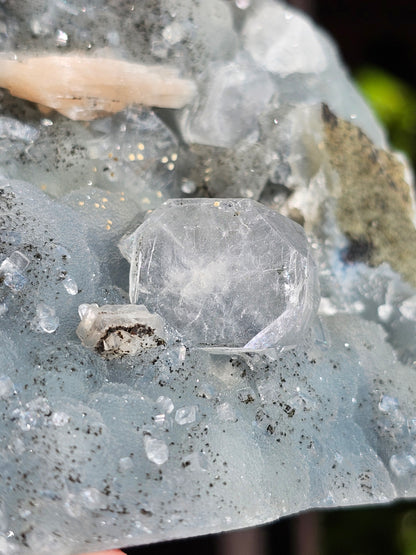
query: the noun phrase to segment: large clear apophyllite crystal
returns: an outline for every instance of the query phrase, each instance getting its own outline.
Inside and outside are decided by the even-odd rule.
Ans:
[[[274,347],[293,346],[301,341],[317,309],[319,301],[319,289],[316,268],[310,253],[306,236],[301,226],[261,204],[249,199],[204,199],[170,200],[153,212],[137,230],[123,242],[121,249],[130,262],[130,298],[133,303],[140,301],[163,318],[181,333],[186,344],[220,348],[262,350]]]

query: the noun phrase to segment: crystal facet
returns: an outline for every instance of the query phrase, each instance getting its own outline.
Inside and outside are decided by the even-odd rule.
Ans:
[[[140,301],[159,314],[183,335],[185,343],[207,347],[254,350],[297,345],[301,341],[310,324],[319,304],[319,289],[316,270],[304,232],[299,225],[258,203],[248,199],[189,199],[169,201],[152,213],[124,244],[128,246],[125,254],[131,263],[130,282],[130,297],[132,302]]]

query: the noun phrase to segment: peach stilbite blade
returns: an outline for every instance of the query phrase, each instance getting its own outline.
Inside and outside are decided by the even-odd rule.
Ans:
[[[180,78],[176,69],[172,67],[152,65],[148,66],[110,58],[97,58],[78,54],[66,55],[49,55],[9,59],[3,55],[0,59],[0,86],[9,90],[13,95],[56,110],[71,119],[88,121],[109,113],[116,113],[129,105],[136,104],[166,108],[181,108],[189,102],[196,90],[193,81]]]

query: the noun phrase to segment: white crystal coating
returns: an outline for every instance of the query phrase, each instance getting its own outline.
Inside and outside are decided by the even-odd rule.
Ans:
[[[104,501],[104,497],[101,492],[100,492],[95,488],[91,487],[83,490],[80,494],[81,503],[89,509],[97,509],[103,506],[105,506]]]
[[[309,250],[306,236],[299,225],[258,203],[248,199],[191,199],[169,201],[150,215],[127,242],[130,247],[125,254],[131,263],[130,280],[130,297],[132,302],[140,301],[159,314],[183,335],[185,343],[209,347],[228,347],[232,349],[262,350],[273,347],[294,346],[302,340],[319,305],[319,290],[316,268]]]

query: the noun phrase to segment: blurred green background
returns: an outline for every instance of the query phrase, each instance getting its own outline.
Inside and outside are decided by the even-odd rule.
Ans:
[[[412,86],[381,67],[371,66],[362,66],[357,69],[354,75],[357,85],[369,103],[388,132],[390,142],[393,147],[406,153],[415,168],[416,162],[416,91]]]
[[[416,508],[414,503],[399,503],[386,507],[336,511],[323,515],[321,526],[321,550],[314,553],[321,553],[325,555],[381,555],[385,554],[416,555]]]

